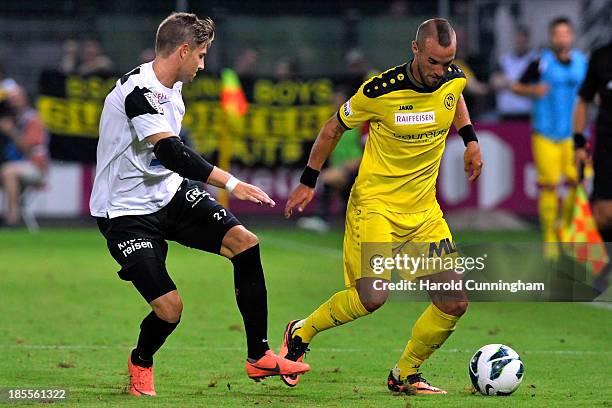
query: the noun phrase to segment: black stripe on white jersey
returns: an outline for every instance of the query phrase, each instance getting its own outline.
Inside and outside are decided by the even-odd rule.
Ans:
[[[155,95],[149,89],[136,86],[132,91],[125,99],[125,111],[129,119],[133,119],[135,117],[146,114],[163,114],[164,112]]]

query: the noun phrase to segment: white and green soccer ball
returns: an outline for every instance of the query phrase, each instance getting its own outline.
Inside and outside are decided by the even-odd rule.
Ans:
[[[490,344],[484,346],[477,351],[472,358],[469,365],[469,373],[472,384],[477,391],[484,395],[495,395],[504,396],[512,394],[521,384],[524,374],[524,366],[518,354],[511,348],[502,344]]]

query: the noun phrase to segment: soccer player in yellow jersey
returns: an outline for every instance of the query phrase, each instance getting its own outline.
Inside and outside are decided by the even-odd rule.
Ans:
[[[285,210],[285,216],[290,217],[295,207],[301,212],[313,197],[317,177],[321,168],[345,130],[353,128],[366,121],[370,123],[369,135],[358,175],[351,193],[346,218],[343,258],[346,289],[335,294],[305,319],[291,321],[287,326],[280,355],[301,362],[309,344],[317,333],[370,314],[382,306],[388,298],[388,290],[380,284],[390,280],[390,271],[379,275],[366,273],[374,258],[364,254],[368,243],[425,243],[437,253],[455,251],[451,234],[435,197],[435,186],[447,134],[453,124],[465,142],[464,170],[472,182],[479,177],[483,165],[478,144],[462,94],[467,82],[464,73],[452,63],[456,53],[456,37],[452,26],[445,19],[430,19],[421,24],[412,43],[413,59],[366,81],[354,95],[323,126],[314,144],[300,183],[290,195]],[[439,291],[430,290],[429,294],[432,301],[413,326],[412,335],[401,357],[389,375],[388,386],[391,391],[409,394],[446,394],[444,390],[430,385],[420,374],[419,367],[452,333],[458,320],[467,311],[467,298],[463,290]],[[411,278],[426,278],[431,282],[451,282],[460,279],[453,270],[438,270],[427,276],[428,271],[420,271]],[[300,376],[281,376],[287,385],[296,386]]]

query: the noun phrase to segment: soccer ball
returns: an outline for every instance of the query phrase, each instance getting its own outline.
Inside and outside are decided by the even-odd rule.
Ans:
[[[472,358],[469,365],[469,373],[472,384],[477,391],[484,395],[495,395],[506,396],[511,394],[518,388],[522,381],[524,373],[524,366],[518,354],[510,347],[500,344],[490,344],[484,346],[477,351]]]

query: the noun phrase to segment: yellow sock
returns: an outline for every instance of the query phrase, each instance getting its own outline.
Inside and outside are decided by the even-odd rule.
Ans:
[[[342,291],[336,293],[304,320],[300,322],[300,326],[295,330],[294,334],[300,336],[304,343],[309,343],[316,334],[321,331],[350,322],[370,313],[365,309],[360,300],[356,288],[352,287],[349,289]]]
[[[557,235],[555,231],[555,223],[557,218],[558,206],[558,197],[555,189],[544,188],[540,190],[538,201],[539,214],[544,242],[558,242]]]
[[[575,202],[576,192],[576,187],[569,187],[567,194],[563,201],[562,212],[563,227],[568,226],[572,219],[573,211]]]
[[[447,314],[443,312],[433,304],[430,304],[415,323],[412,329],[412,336],[408,342],[404,351],[396,366],[395,372],[399,371],[398,377],[401,381],[408,376],[417,373],[421,365],[434,351],[440,347],[453,332],[459,317]]]

